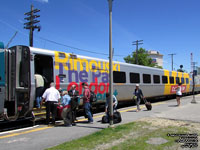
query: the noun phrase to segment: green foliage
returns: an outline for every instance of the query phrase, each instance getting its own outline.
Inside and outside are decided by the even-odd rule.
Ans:
[[[161,68],[162,70],[162,67],[157,65],[157,63],[152,63],[152,58],[150,58],[148,53],[147,53],[145,49],[141,48],[138,50],[138,64],[141,65],[145,66],[154,67]],[[124,57],[124,59],[126,63],[137,64],[136,59],[136,52],[131,53],[133,54],[126,56],[128,57]]]
[[[183,64],[182,66],[181,64],[179,69],[177,69],[177,72],[185,72],[187,71],[183,69]]]

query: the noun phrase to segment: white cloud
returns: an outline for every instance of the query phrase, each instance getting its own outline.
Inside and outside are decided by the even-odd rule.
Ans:
[[[48,0],[35,0],[42,3],[48,3]]]

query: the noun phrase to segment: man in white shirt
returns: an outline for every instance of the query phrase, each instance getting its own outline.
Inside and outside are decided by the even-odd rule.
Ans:
[[[51,83],[50,86],[50,88],[46,89],[46,90],[42,96],[43,100],[42,101],[46,100],[45,101],[46,107],[46,123],[49,124],[50,120],[50,111],[52,114],[52,124],[55,124],[56,111],[58,102],[61,97],[59,91],[55,88],[55,84],[53,83]]]

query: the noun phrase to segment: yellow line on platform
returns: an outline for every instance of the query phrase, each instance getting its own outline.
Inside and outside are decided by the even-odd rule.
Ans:
[[[41,127],[43,128],[38,128],[31,130],[17,133],[7,134],[9,135],[0,136],[0,139],[11,137],[20,135],[34,132],[44,130],[49,128],[53,128],[51,127]]]
[[[136,107],[132,108],[131,108],[119,111],[120,112],[127,112],[132,110],[136,110]],[[161,104],[165,104],[167,102],[157,102],[159,103],[152,104],[152,106],[161,105]],[[99,115],[93,117],[95,120],[95,118],[99,118],[103,117],[104,114]],[[85,118],[83,119],[77,120],[80,121],[87,121],[87,119]],[[144,106],[144,105],[140,107],[142,108],[146,107]]]
[[[46,127],[37,128],[35,129],[22,132],[9,134],[7,135],[0,136],[0,139],[7,138],[20,135],[34,132],[44,130],[49,128],[53,128],[53,126],[44,126]],[[132,108],[126,109],[124,110],[119,111],[121,112],[127,112],[132,110],[136,110],[136,107]],[[105,114],[100,114],[102,115],[97,115],[93,117],[94,119],[99,118],[100,118]],[[159,103],[151,104],[154,106],[162,104],[165,104],[165,102],[157,102]],[[88,119],[83,118],[85,119],[79,119],[78,122],[81,121],[85,121]],[[146,106],[142,105],[141,108],[143,108]]]

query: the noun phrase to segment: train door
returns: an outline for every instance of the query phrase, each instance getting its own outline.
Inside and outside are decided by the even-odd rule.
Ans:
[[[4,107],[5,95],[5,51],[4,49],[0,49],[0,69],[1,67],[0,72],[0,113],[1,117],[4,111]]]
[[[35,74],[39,74],[43,76],[44,82],[44,90],[49,87],[49,86],[51,82],[54,82],[53,71],[53,60],[52,56],[51,56],[36,54],[34,57],[35,73]]]
[[[10,120],[14,120],[18,118],[19,117],[24,117],[30,111],[29,106],[31,81],[30,83],[30,51],[29,47],[23,46],[15,46],[6,51],[5,62],[6,68],[5,66],[6,78],[6,94],[5,105],[4,107],[7,111],[6,119]]]

